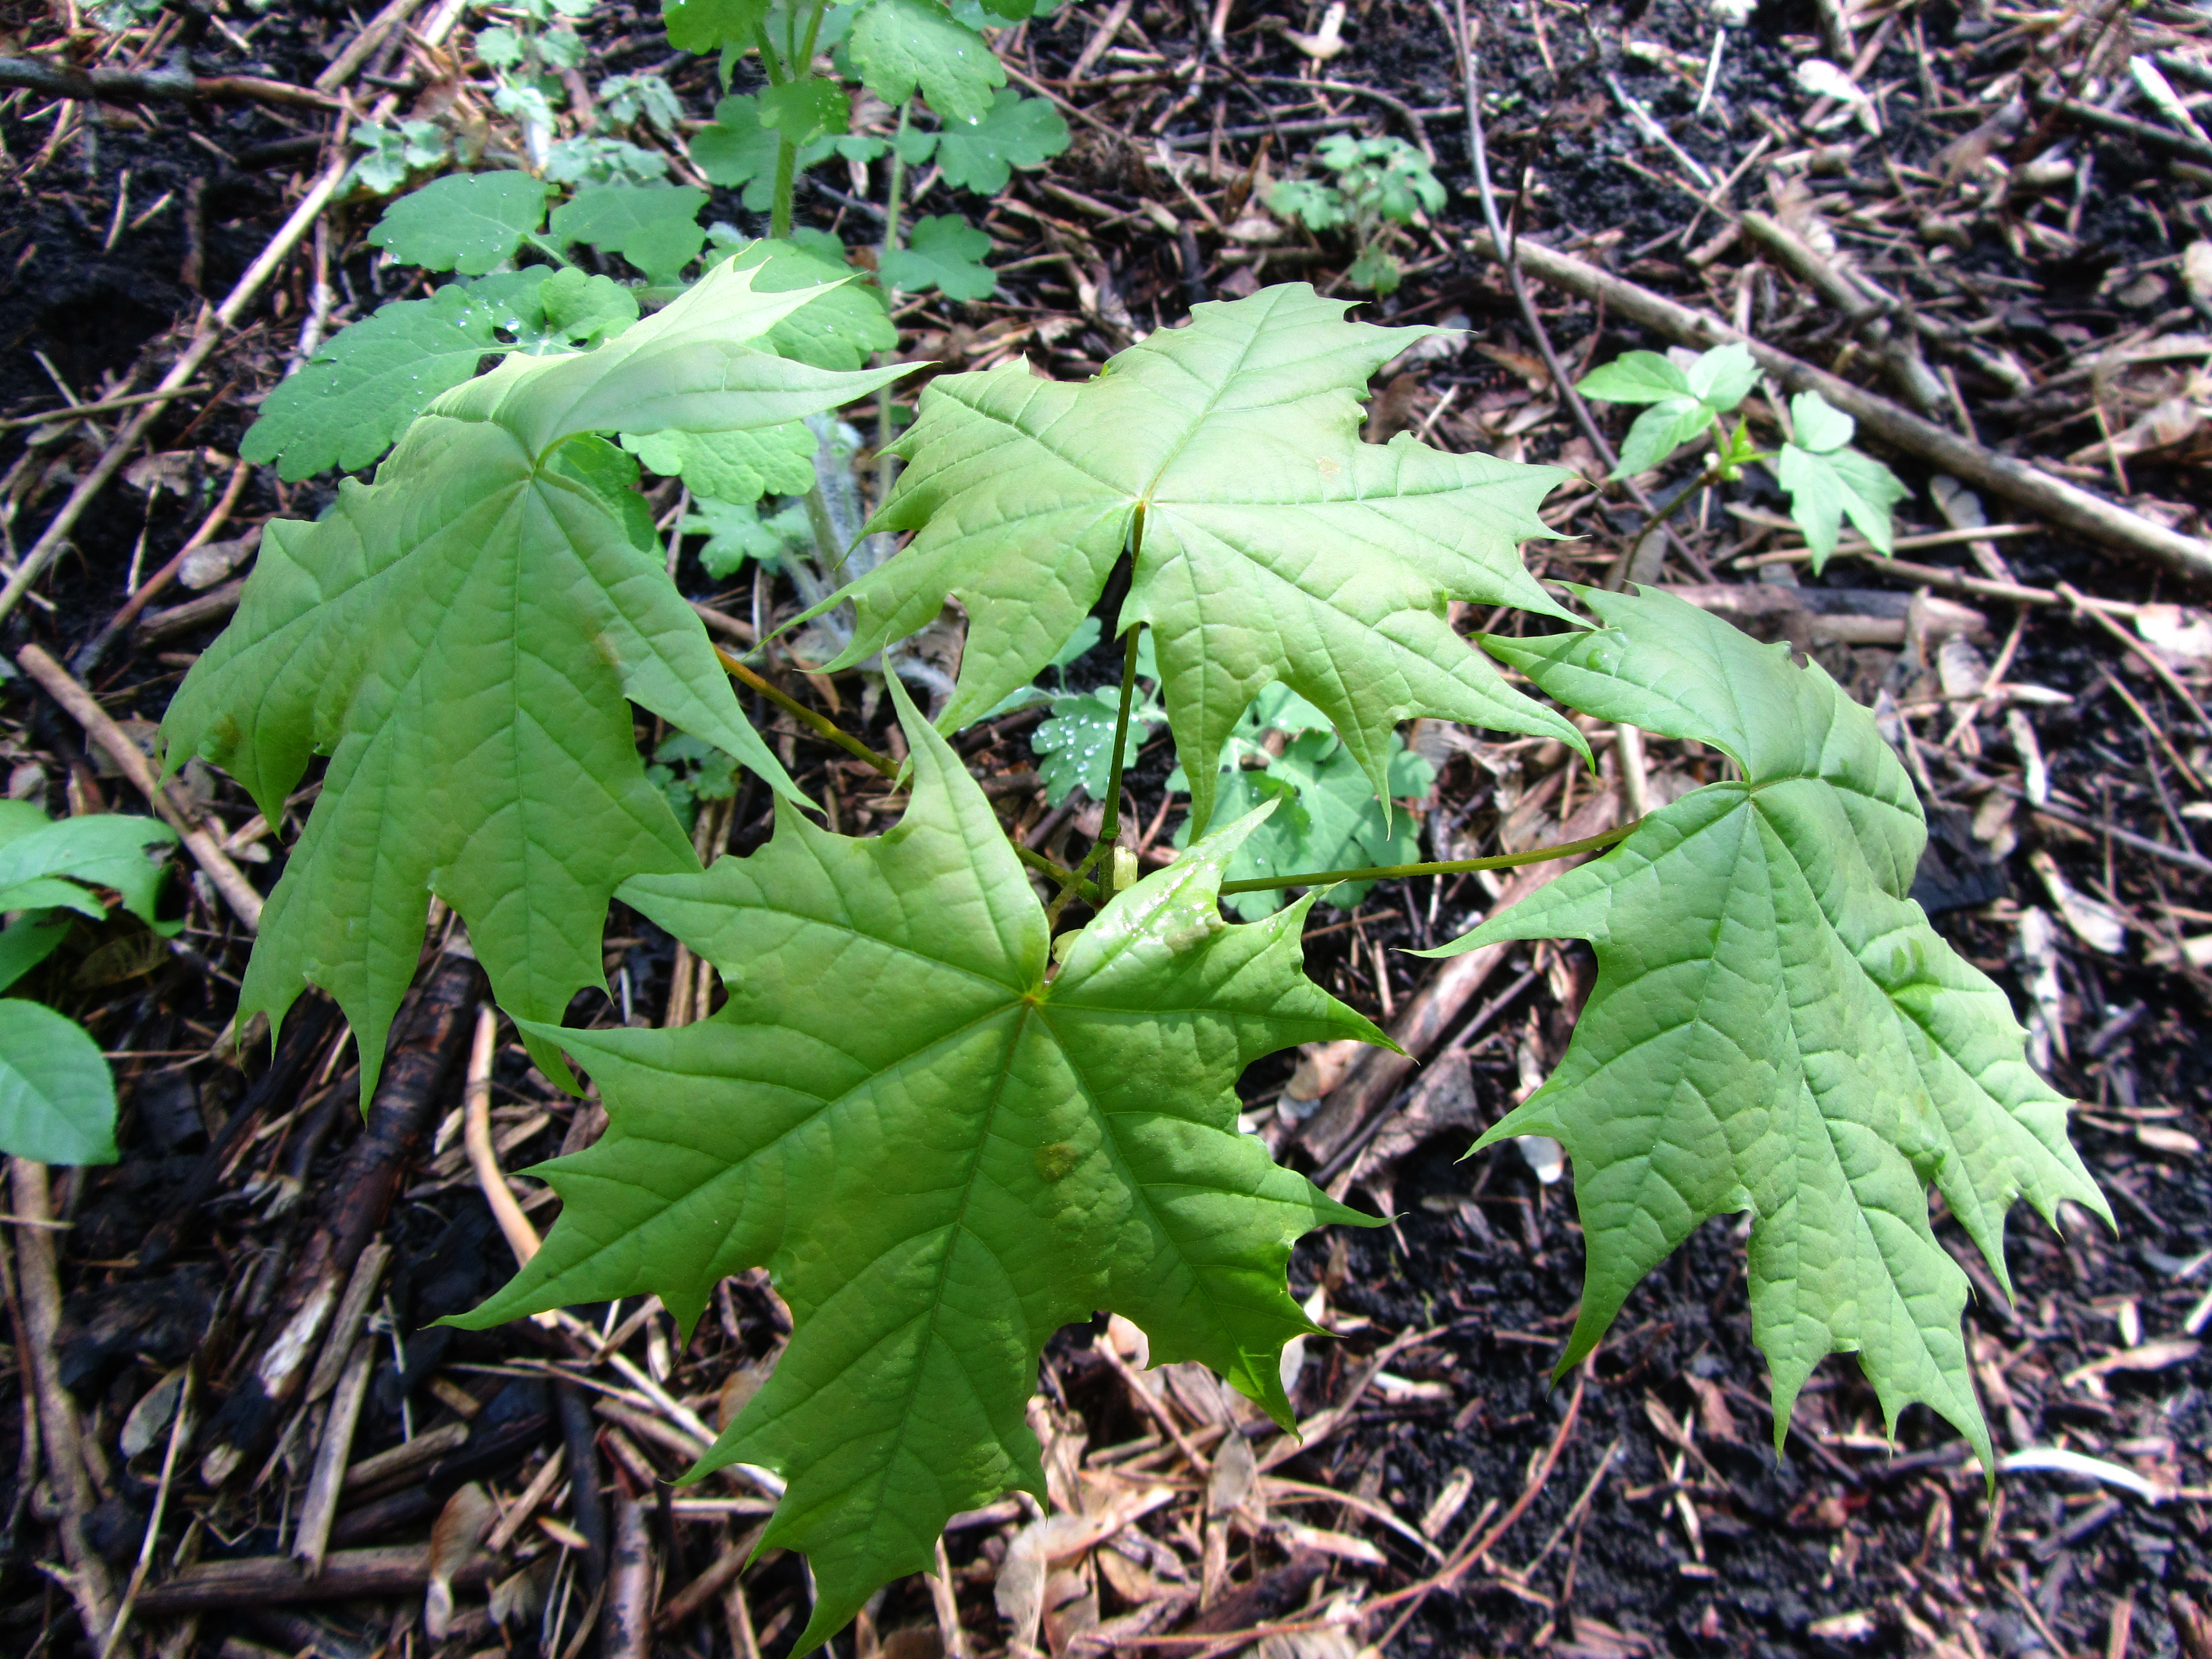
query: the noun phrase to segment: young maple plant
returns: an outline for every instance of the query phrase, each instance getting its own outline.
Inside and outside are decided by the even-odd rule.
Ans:
[[[2002,1220],[2015,1197],[2109,1212],[2065,1135],[2066,1103],[2030,1071],[2004,994],[1951,951],[1906,894],[1925,836],[1920,805],[1870,718],[1822,672],[1666,596],[1565,590],[1597,620],[1583,623],[1519,562],[1559,471],[1358,436],[1370,375],[1431,330],[1358,324],[1303,283],[1200,308],[1077,386],[1040,381],[1024,364],[936,379],[898,449],[908,464],[869,529],[914,533],[904,549],[805,614],[851,605],[851,641],[830,672],[864,665],[958,602],[969,621],[957,689],[933,725],[890,683],[910,753],[905,816],[872,839],[828,831],[743,714],[641,507],[634,454],[653,465],[855,398],[902,371],[825,369],[779,353],[777,328],[840,289],[763,290],[727,262],[665,309],[586,349],[515,356],[442,394],[321,524],[273,524],[235,623],[192,670],[164,728],[170,750],[227,766],[274,817],[317,752],[331,757],[320,795],[270,903],[240,1006],[278,1017],[310,981],[344,1005],[372,1076],[436,894],[461,915],[499,999],[552,1077],[574,1056],[602,1088],[611,1125],[597,1146],[539,1167],[564,1204],[542,1251],[465,1323],[481,1328],[562,1304],[656,1293],[688,1334],[723,1276],[764,1264],[793,1314],[790,1346],[696,1471],[741,1463],[782,1497],[762,1542],[807,1552],[817,1595],[802,1648],[830,1635],[889,1577],[929,1569],[946,1518],[1045,1480],[1024,1409],[1054,1331],[1112,1309],[1146,1331],[1154,1360],[1200,1359],[1292,1428],[1279,1365],[1285,1341],[1315,1329],[1286,1292],[1289,1250],[1315,1226],[1368,1224],[1237,1132],[1236,1080],[1251,1062],[1293,1043],[1385,1035],[1304,976],[1301,924],[1328,883],[1486,867],[1533,856],[1225,878],[1281,797],[1218,823],[1222,754],[1257,699],[1297,696],[1388,809],[1398,722],[1422,714],[1586,744],[1572,721],[1507,683],[1493,657],[1561,705],[1717,747],[1736,771],[1607,838],[1612,850],[1450,946],[1551,934],[1591,940],[1601,977],[1558,1073],[1485,1139],[1540,1129],[1569,1146],[1590,1260],[1565,1366],[1594,1346],[1634,1284],[1707,1216],[1748,1211],[1753,1326],[1771,1363],[1778,1442],[1797,1390],[1826,1353],[1856,1351],[1889,1413],[1925,1402],[1991,1455],[1960,1335],[1967,1279],[1933,1235],[1926,1192],[1939,1189],[2003,1284]],[[945,736],[1020,692],[1066,649],[1126,559],[1125,663],[1098,842],[1074,870],[1044,864],[1050,904]],[[716,966],[726,1005],[683,1029],[586,1030],[561,1023],[577,988],[604,988],[597,946],[616,896]],[[632,701],[736,757],[778,793],[769,842],[702,871],[634,741]],[[1187,850],[1142,881],[1113,848],[1141,636],[1192,799]],[[1563,631],[1469,644],[1447,622],[1454,599],[1542,614]],[[1223,893],[1299,889],[1303,899],[1245,924],[1223,917]],[[1088,923],[1061,927],[1069,894],[1091,901]]]

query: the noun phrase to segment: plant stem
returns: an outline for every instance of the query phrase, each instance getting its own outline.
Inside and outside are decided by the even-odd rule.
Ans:
[[[1085,862],[1099,857],[1099,848],[1111,848],[1118,838],[1120,806],[1127,738],[1132,710],[1140,639],[1146,624],[1139,623],[1128,630],[1118,711],[1111,754],[1109,779],[1098,840]]]
[[[887,778],[896,779],[902,769],[898,763],[837,726],[835,723],[793,698],[728,653],[716,646],[716,656],[726,672],[830,741],[863,762]],[[1073,871],[1009,839],[1017,859],[1061,884],[1065,891],[1073,891],[1095,902],[1102,897],[1096,884],[1085,879],[1081,872]]]
[[[779,136],[772,206],[771,236],[778,240],[787,239],[791,234],[797,153],[797,147],[790,139]]]
[[[1220,890],[1223,894],[1280,890],[1294,886],[1318,886],[1344,881],[1364,881],[1461,873],[1528,865],[1600,850],[1626,838],[1641,823],[1641,819],[1576,842],[1539,847],[1521,852],[1469,860],[1339,870],[1224,883]]]
[[[819,735],[867,764],[886,777],[896,778],[901,769],[896,762],[878,752],[822,715],[793,698],[728,653],[716,646],[716,656],[727,673],[799,720]]]
[[[844,562],[844,550],[841,548],[818,476],[802,497],[819,557],[823,578],[835,587]],[[825,437],[822,441],[826,447],[833,439]]]
[[[884,260],[898,249],[906,168],[900,143],[908,130],[911,106],[910,100],[902,103],[890,153],[884,236],[878,249],[878,266],[879,277]],[[890,447],[894,439],[891,412],[894,403],[888,385],[877,392],[877,507],[879,512],[889,500],[898,474],[899,459]]]
[[[1582,840],[1472,860],[1327,871],[1224,883],[1219,890],[1224,894],[1456,873],[1516,866],[1601,850],[1624,839],[1637,828],[1641,819]],[[1016,842],[1010,842],[1018,860],[1060,884],[1063,890],[1054,900],[1055,911],[1073,893],[1096,902],[1108,896],[1086,878],[1088,871],[1116,839],[1122,754],[1133,699],[1139,624],[1128,634],[1111,782],[1099,837],[1079,866],[1071,870]],[[718,646],[716,656],[727,673],[889,779],[898,776],[900,765],[787,695]]]
[[[1144,624],[1140,623],[1127,632],[1120,702],[1114,737],[1107,799],[1103,804],[1100,833],[1073,872],[1078,878],[1087,875],[1113,848],[1119,837],[1118,808],[1121,796],[1126,742],[1133,696],[1139,642]],[[1065,885],[1047,910],[1048,921],[1054,922],[1077,888],[1072,883]]]
[[[791,69],[794,78],[804,78],[811,73],[819,30],[828,0],[813,0],[808,20],[803,45]]]

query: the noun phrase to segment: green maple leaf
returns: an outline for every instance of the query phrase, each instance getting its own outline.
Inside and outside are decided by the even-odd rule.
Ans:
[[[994,246],[989,236],[955,214],[923,217],[912,227],[906,247],[889,251],[881,258],[881,276],[888,287],[908,292],[926,292],[934,289],[957,301],[988,298],[996,289],[997,276],[981,263]]]
[[[1035,168],[1066,149],[1072,138],[1065,120],[1048,100],[1023,97],[1010,88],[1000,89],[988,112],[976,121],[946,119],[934,149],[947,184],[986,196],[994,196],[1007,186],[1012,167]]]
[[[1599,981],[1553,1078],[1477,1144],[1527,1133],[1557,1136],[1571,1153],[1589,1260],[1583,1298],[1561,1371],[1595,1346],[1633,1285],[1709,1216],[1748,1210],[1753,1332],[1771,1363],[1778,1444],[1798,1391],[1826,1354],[1856,1350],[1892,1421],[1907,1401],[1923,1401],[1958,1426],[1994,1467],[1959,1328],[1969,1281],[1932,1233],[1924,1188],[1935,1185],[2008,1292],[2002,1230],[2010,1203],[2024,1195],[2048,1218],[2064,1198],[2110,1219],[2105,1201],[2066,1138],[2067,1103],[2030,1069],[2006,995],[1951,950],[1906,894],[1927,837],[1912,784],[1873,722],[1818,666],[1791,667],[1786,645],[1762,645],[1676,598],[1577,590],[1607,627],[1598,632],[1485,642],[1554,696],[1598,717],[1712,744],[1737,763],[1742,780],[1707,786],[1656,811],[1622,844],[1434,955],[1513,939],[1573,936],[1596,946]]]
[[[1856,428],[1854,417],[1831,406],[1816,391],[1793,396],[1791,413],[1796,439],[1782,448],[1776,475],[1791,500],[1791,514],[1803,532],[1816,574],[1837,546],[1842,520],[1847,515],[1878,552],[1887,555],[1893,547],[1892,508],[1911,491],[1885,465],[1848,446]]]
[[[708,235],[696,217],[708,199],[708,192],[696,186],[616,185],[586,188],[554,212],[549,230],[562,245],[580,241],[623,258],[657,287],[675,284],[684,267],[698,257]]]
[[[927,625],[956,594],[971,619],[956,694],[940,716],[956,731],[1030,680],[1097,601],[1116,561],[1136,538],[1133,580],[1115,631],[1147,621],[1156,632],[1165,704],[1200,830],[1211,819],[1218,754],[1249,702],[1279,679],[1322,709],[1380,792],[1395,724],[1421,714],[1583,743],[1574,726],[1513,690],[1449,625],[1451,599],[1565,616],[1520,565],[1517,543],[1548,535],[1534,508],[1564,471],[1432,450],[1406,434],[1381,447],[1360,441],[1361,393],[1374,370],[1431,331],[1343,322],[1346,305],[1297,283],[1195,308],[1188,326],[1158,331],[1081,386],[1039,381],[1026,365],[936,378],[923,393],[919,420],[896,447],[911,461],[872,528],[918,532],[906,550],[844,591],[857,607],[856,635],[836,665],[846,667]]]
[[[807,289],[764,295],[724,266],[659,313],[592,353],[516,357],[442,398],[410,431],[370,486],[344,481],[335,509],[319,524],[272,520],[234,624],[196,664],[172,706],[163,732],[171,759],[195,752],[230,770],[274,821],[314,752],[331,756],[319,800],[266,911],[240,1005],[279,1017],[310,980],[337,997],[358,1036],[369,1090],[391,1018],[414,971],[432,890],[460,913],[501,1002],[524,1017],[557,1022],[578,988],[603,986],[599,945],[609,895],[629,872],[695,868],[689,842],[644,776],[634,744],[630,700],[734,755],[781,791],[793,786],[742,715],[698,621],[667,577],[627,457],[593,433],[712,431],[773,426],[862,394],[902,370],[834,374],[752,349],[777,319],[807,301]]]
[[[549,274],[538,268],[448,284],[426,300],[394,301],[329,338],[301,369],[272,388],[240,447],[240,458],[263,464],[274,461],[283,481],[297,482],[334,465],[350,472],[374,463],[436,397],[474,376],[483,356],[512,349],[498,337],[505,331],[521,349],[563,349],[617,332],[638,315],[635,298],[611,280],[569,269]]]
[[[611,1127],[593,1149],[540,1167],[565,1202],[543,1249],[510,1285],[459,1323],[482,1328],[538,1309],[653,1291],[689,1331],[724,1275],[768,1264],[796,1328],[775,1371],[696,1471],[743,1462],[781,1470],[790,1486],[762,1542],[808,1552],[818,1594],[799,1651],[832,1633],[888,1578],[929,1569],[944,1520],[1014,1488],[1044,1492],[1038,1449],[1024,1419],[1042,1345],[1058,1327],[1115,1309],[1149,1333],[1154,1360],[1200,1359],[1289,1425],[1279,1361],[1285,1340],[1311,1328],[1284,1289],[1289,1246],[1307,1230],[1335,1222],[1380,1224],[1335,1204],[1237,1130],[1235,1079],[1252,1060],[1298,1042],[1382,1034],[1304,976],[1298,938],[1304,902],[1250,927],[1224,924],[1215,904],[1222,869],[1255,819],[1229,827],[1111,902],[1050,978],[1048,921],[981,790],[893,683],[915,768],[912,804],[896,828],[872,840],[836,836],[783,806],[769,846],[692,877],[635,878],[622,896],[720,969],[731,999],[712,1018],[677,1030],[554,1031],[603,1088]]]
[[[981,120],[991,112],[995,90],[1006,84],[1006,74],[986,40],[933,0],[876,0],[859,15],[849,37],[849,52],[864,85],[896,110],[919,90],[932,110],[945,122]]]
[[[435,270],[454,270],[465,276],[483,276],[509,258],[542,228],[550,185],[527,173],[513,170],[444,176],[393,202],[370,232],[368,240],[401,262]]]

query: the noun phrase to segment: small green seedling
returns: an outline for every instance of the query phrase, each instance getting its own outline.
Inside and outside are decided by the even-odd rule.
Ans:
[[[53,953],[70,931],[73,915],[101,921],[108,911],[99,889],[116,893],[123,907],[164,937],[179,931],[182,921],[161,922],[155,911],[166,866],[146,854],[152,847],[167,850],[177,840],[173,831],[156,820],[112,815],[89,815],[50,822],[38,805],[0,800],[0,910],[15,916],[0,934],[0,993],[5,993]],[[44,1163],[77,1164],[114,1162],[116,1103],[111,1073],[99,1045],[75,1020],[23,997],[0,994],[0,1152]]]
[[[1707,460],[1706,482],[1733,482],[1750,463],[1771,464],[1791,502],[1791,515],[1804,535],[1816,574],[1835,550],[1842,517],[1847,516],[1879,552],[1887,555],[1894,544],[1891,508],[1911,492],[1885,465],[1850,446],[1856,422],[1815,392],[1799,392],[1791,402],[1792,437],[1777,455],[1759,452],[1742,419],[1730,431],[1723,417],[1735,410],[1757,381],[1759,370],[1747,346],[1731,341],[1698,355],[1686,366],[1669,355],[1633,350],[1589,374],[1576,388],[1586,397],[1606,402],[1647,405],[1622,442],[1614,479],[1648,471],[1667,462],[1683,444],[1710,436],[1715,446]]]
[[[1337,133],[1322,141],[1316,152],[1320,163],[1336,175],[1333,182],[1293,178],[1273,186],[1267,198],[1268,209],[1280,217],[1297,220],[1314,232],[1345,230],[1358,251],[1346,279],[1352,285],[1382,295],[1395,291],[1402,279],[1402,269],[1391,248],[1403,228],[1418,222],[1423,212],[1435,213],[1443,208],[1447,195],[1424,154],[1401,139],[1389,137],[1363,137]]]

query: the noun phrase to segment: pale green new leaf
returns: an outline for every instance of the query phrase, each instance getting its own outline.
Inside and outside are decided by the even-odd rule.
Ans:
[[[1702,352],[1687,374],[1689,390],[1718,414],[1734,410],[1758,380],[1758,366],[1748,348],[1740,342],[1730,341]]]
[[[265,913],[240,1006],[279,1016],[310,981],[334,994],[359,1037],[368,1091],[392,1016],[414,971],[432,891],[459,912],[502,1003],[523,1017],[557,1022],[578,988],[603,986],[599,945],[610,894],[629,872],[695,867],[690,844],[644,775],[634,744],[630,701],[735,756],[781,791],[793,787],[743,715],[696,617],[667,577],[626,457],[592,433],[770,428],[859,395],[902,371],[834,374],[753,349],[777,319],[808,301],[809,290],[764,295],[726,265],[651,319],[588,354],[510,359],[447,396],[412,428],[370,486],[343,482],[336,508],[319,524],[272,520],[233,627],[194,665],[164,724],[171,759],[195,752],[230,770],[273,820],[315,752],[331,757],[313,811]]]
[[[657,286],[676,283],[684,267],[697,258],[706,241],[706,229],[696,222],[697,212],[708,201],[708,192],[692,185],[604,185],[585,189],[553,213],[549,230],[562,246],[580,241],[623,258]]]
[[[510,171],[444,176],[393,202],[370,232],[368,240],[388,252],[395,260],[434,270],[453,270],[470,276],[489,273],[541,228],[550,185],[523,172]]]
[[[1837,546],[1842,519],[1846,515],[1878,552],[1887,555],[1893,547],[1893,507],[1911,492],[1887,466],[1852,448],[1838,448],[1825,453],[1814,453],[1794,443],[1784,443],[1777,470],[1778,480],[1790,498],[1791,515],[1803,532],[1816,574]]]
[[[1035,168],[1065,150],[1072,140],[1068,127],[1056,108],[1045,99],[1023,97],[1010,88],[1001,88],[995,95],[990,111],[978,120],[945,119],[935,150],[946,184],[990,197],[1006,188],[1013,167]]]
[[[1798,447],[1816,453],[1826,453],[1841,448],[1850,442],[1856,429],[1856,418],[1830,404],[1817,391],[1796,394],[1790,402],[1794,441]]]
[[[125,908],[161,933],[175,933],[182,922],[161,923],[155,908],[166,872],[164,861],[148,856],[148,848],[173,847],[176,832],[157,819],[98,813],[50,821],[40,806],[28,801],[0,801],[0,912],[62,908],[99,920],[107,915],[105,904],[88,889],[100,886],[119,894]]]
[[[1927,837],[1913,785],[1873,722],[1818,666],[1793,667],[1785,644],[1762,645],[1677,598],[1577,590],[1607,627],[1597,632],[1486,642],[1553,696],[1598,717],[1711,744],[1737,763],[1741,780],[1708,786],[1656,811],[1605,858],[1571,872],[1437,955],[1512,939],[1575,937],[1595,945],[1599,980],[1553,1078],[1478,1143],[1528,1133],[1557,1136],[1571,1154],[1589,1261],[1583,1303],[1561,1370],[1592,1349],[1636,1283],[1710,1216],[1747,1210],[1753,1330],[1771,1367],[1778,1442],[1798,1391],[1826,1354],[1855,1351],[1890,1417],[1917,1400],[1956,1424],[1990,1465],[1990,1448],[1958,1328],[1969,1283],[1931,1230],[1925,1187],[1932,1183],[2006,1287],[2002,1228],[2011,1202],[2024,1196],[2048,1218],[2066,1198],[2110,1220],[2105,1201],[2066,1138],[2067,1102],[2030,1069],[2006,995],[1952,950],[1906,894]]]
[[[1693,396],[1670,397],[1645,410],[1632,424],[1620,449],[1620,460],[1611,477],[1621,479],[1651,469],[1665,462],[1681,444],[1693,440],[1710,430],[1715,416],[1711,407]]]
[[[738,504],[753,502],[764,494],[799,495],[814,484],[816,439],[802,421],[763,428],[717,432],[674,431],[622,434],[620,441],[649,471],[665,477],[680,477],[694,495]]]
[[[1111,902],[1048,980],[1048,924],[982,793],[892,682],[914,757],[913,803],[896,828],[872,840],[836,836],[783,805],[769,845],[696,876],[633,879],[622,896],[720,970],[730,1000],[712,1018],[677,1030],[554,1031],[602,1088],[611,1127],[592,1150],[539,1167],[564,1203],[543,1249],[506,1289],[459,1322],[479,1328],[559,1304],[657,1293],[688,1333],[724,1276],[766,1263],[796,1328],[775,1371],[698,1468],[742,1462],[781,1471],[790,1485],[761,1543],[809,1553],[817,1598],[797,1651],[826,1638],[889,1578],[931,1569],[943,1522],[1015,1488],[1045,1493],[1038,1448],[1024,1419],[1042,1346],[1058,1328],[1113,1309],[1147,1331],[1153,1360],[1204,1362],[1288,1425],[1279,1358],[1286,1340],[1312,1328],[1285,1291],[1289,1247],[1316,1225],[1376,1222],[1334,1203],[1237,1128],[1236,1078],[1254,1060],[1295,1042],[1382,1034],[1304,978],[1298,939],[1304,903],[1255,927],[1224,924],[1215,904],[1222,869],[1254,821],[1231,825]]]
[[[1603,401],[1625,404],[1652,404],[1679,398],[1697,398],[1685,371],[1662,353],[1632,350],[1588,374],[1576,386],[1584,396]]]
[[[37,1004],[18,998],[0,998],[0,1152],[42,1163],[70,1165],[112,1163],[118,1158],[113,1134],[116,1109],[112,1076],[97,1042],[73,1020]]]
[[[852,59],[867,88],[896,109],[918,90],[942,121],[979,120],[991,111],[994,91],[1006,83],[1006,71],[984,39],[932,0],[876,0],[860,15],[848,40]]]
[[[957,689],[940,722],[954,731],[1030,681],[1097,601],[1118,557],[1139,536],[1131,592],[1114,629],[1148,622],[1156,633],[1164,701],[1201,829],[1212,817],[1216,757],[1247,703],[1279,678],[1325,712],[1379,790],[1395,723],[1419,714],[1553,737],[1582,749],[1576,727],[1512,690],[1449,625],[1452,599],[1565,616],[1520,565],[1517,544],[1548,535],[1534,508],[1564,471],[1431,449],[1407,434],[1382,447],[1360,441],[1361,398],[1370,374],[1431,331],[1345,322],[1346,306],[1298,283],[1197,308],[1188,326],[1158,331],[1080,386],[1040,381],[1025,364],[937,378],[923,393],[919,420],[896,447],[911,461],[874,528],[918,532],[907,549],[845,591],[857,608],[856,635],[838,665],[849,665],[928,624],[956,595],[970,619]]]
[[[827,234],[800,231],[789,242],[762,238],[743,246],[732,258],[737,269],[756,270],[755,287],[766,293],[830,283],[805,305],[777,324],[769,336],[771,347],[781,355],[824,368],[850,370],[863,368],[875,353],[897,349],[899,332],[890,320],[881,290],[855,279],[854,269],[844,262],[842,246]]]
[[[993,246],[990,236],[955,214],[923,217],[912,227],[906,247],[888,251],[881,258],[881,276],[889,287],[908,292],[926,292],[934,289],[957,301],[988,298],[996,289],[997,276],[981,263]]]
[[[293,483],[335,465],[350,472],[374,462],[437,396],[472,377],[484,355],[514,348],[538,352],[595,343],[636,320],[637,306],[629,291],[605,277],[568,268],[550,272],[540,267],[446,285],[427,300],[394,301],[331,337],[301,368],[272,389],[239,447],[243,459],[277,463],[279,477]]]

